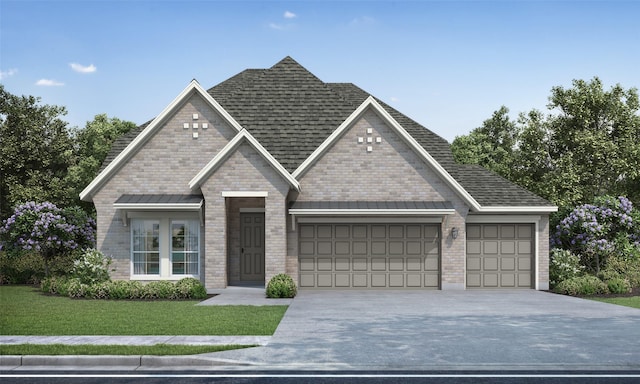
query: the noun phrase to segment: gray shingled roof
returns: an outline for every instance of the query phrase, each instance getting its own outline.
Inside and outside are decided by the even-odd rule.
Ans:
[[[269,69],[248,69],[211,88],[207,92],[246,129],[291,173],[343,122],[371,95],[351,83],[324,83],[290,57],[286,57]],[[378,99],[375,100],[421,145],[483,206],[551,206],[549,202],[480,167],[459,165],[455,163],[447,141]],[[116,140],[103,164],[101,171],[148,125],[150,121]]]
[[[479,204],[485,207],[500,206],[543,206],[547,207],[555,205],[554,204],[484,168],[478,165],[468,165],[458,164],[455,178],[462,187],[477,200]]]
[[[452,203],[447,201],[440,202],[436,201],[295,201],[290,205],[290,209],[304,209],[327,210],[362,210],[383,209],[388,210],[392,209],[397,210],[416,210],[414,209],[428,210],[454,209]]]

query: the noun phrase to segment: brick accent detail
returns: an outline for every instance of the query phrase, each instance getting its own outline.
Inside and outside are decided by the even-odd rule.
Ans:
[[[539,221],[538,230],[538,245],[537,243],[538,251],[538,290],[549,290],[549,256],[550,248],[549,225],[549,215],[543,215]]]

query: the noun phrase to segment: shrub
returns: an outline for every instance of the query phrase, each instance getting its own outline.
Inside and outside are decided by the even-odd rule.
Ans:
[[[71,207],[62,209],[51,203],[47,202],[41,203],[29,202],[16,207],[12,216],[3,221],[0,226],[0,250],[6,251],[10,257],[19,257],[27,253],[37,253],[41,255],[44,261],[45,277],[49,274],[49,263],[57,255],[69,253],[76,249],[89,246],[94,246],[95,240],[95,221],[87,216],[79,207]]]
[[[11,257],[5,252],[0,252],[0,284],[35,284],[41,281],[44,276],[44,264],[43,260],[39,254],[32,252],[26,253],[20,257]]]
[[[603,196],[596,199],[595,204],[585,204],[577,207],[556,226],[556,230],[552,235],[551,242],[554,247],[569,250],[580,257],[581,264],[597,275],[605,266],[609,257],[615,254],[624,254],[640,249],[640,212],[633,208],[631,201],[624,197]]]
[[[568,279],[580,276],[583,274],[584,266],[581,266],[579,257],[566,250],[556,248],[551,251],[549,268],[550,278],[550,284],[552,288],[561,282]]]
[[[626,257],[618,255],[612,255],[609,259],[606,267],[601,274],[601,278],[606,281],[618,277],[626,279],[632,287],[640,287],[640,255],[636,256]]]
[[[142,299],[173,299],[177,297],[175,286],[174,284],[168,281],[154,281],[145,285],[142,295]]]
[[[72,276],[79,279],[83,284],[94,284],[104,282],[110,280],[109,269],[112,259],[106,256],[96,249],[87,249],[83,251],[82,256],[73,262]]]
[[[292,278],[288,275],[284,274],[278,274],[271,278],[267,286],[266,290],[266,294],[268,298],[292,298],[296,296],[297,292],[297,288],[295,283]]]
[[[607,286],[610,293],[619,294],[627,293],[631,291],[631,286],[627,280],[619,277],[618,278],[614,278],[608,281],[607,282]]]
[[[554,288],[554,292],[575,296],[578,295],[591,295],[608,293],[608,288],[606,284],[596,277],[592,275],[586,275],[568,279],[561,282]]]
[[[206,289],[202,283],[197,279],[188,277],[180,280],[175,284],[176,298],[184,298],[203,299],[207,297]]]
[[[90,287],[88,284],[83,283],[80,279],[76,278],[72,278],[67,281],[67,296],[71,298],[83,298],[87,297]]]

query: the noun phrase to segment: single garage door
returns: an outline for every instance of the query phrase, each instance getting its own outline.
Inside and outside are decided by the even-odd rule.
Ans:
[[[532,224],[467,224],[467,288],[532,288],[534,251],[533,242],[533,236],[534,232]]]
[[[440,242],[439,225],[427,224],[299,224],[299,286],[303,289],[368,289],[403,289],[438,288],[440,279]]]

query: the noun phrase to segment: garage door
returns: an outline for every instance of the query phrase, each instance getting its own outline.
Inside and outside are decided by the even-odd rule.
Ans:
[[[533,275],[533,224],[467,224],[467,288],[532,288]]]
[[[324,289],[403,289],[438,288],[440,279],[440,246],[439,225],[427,224],[301,224],[299,228],[299,286],[303,289],[319,288]]]

